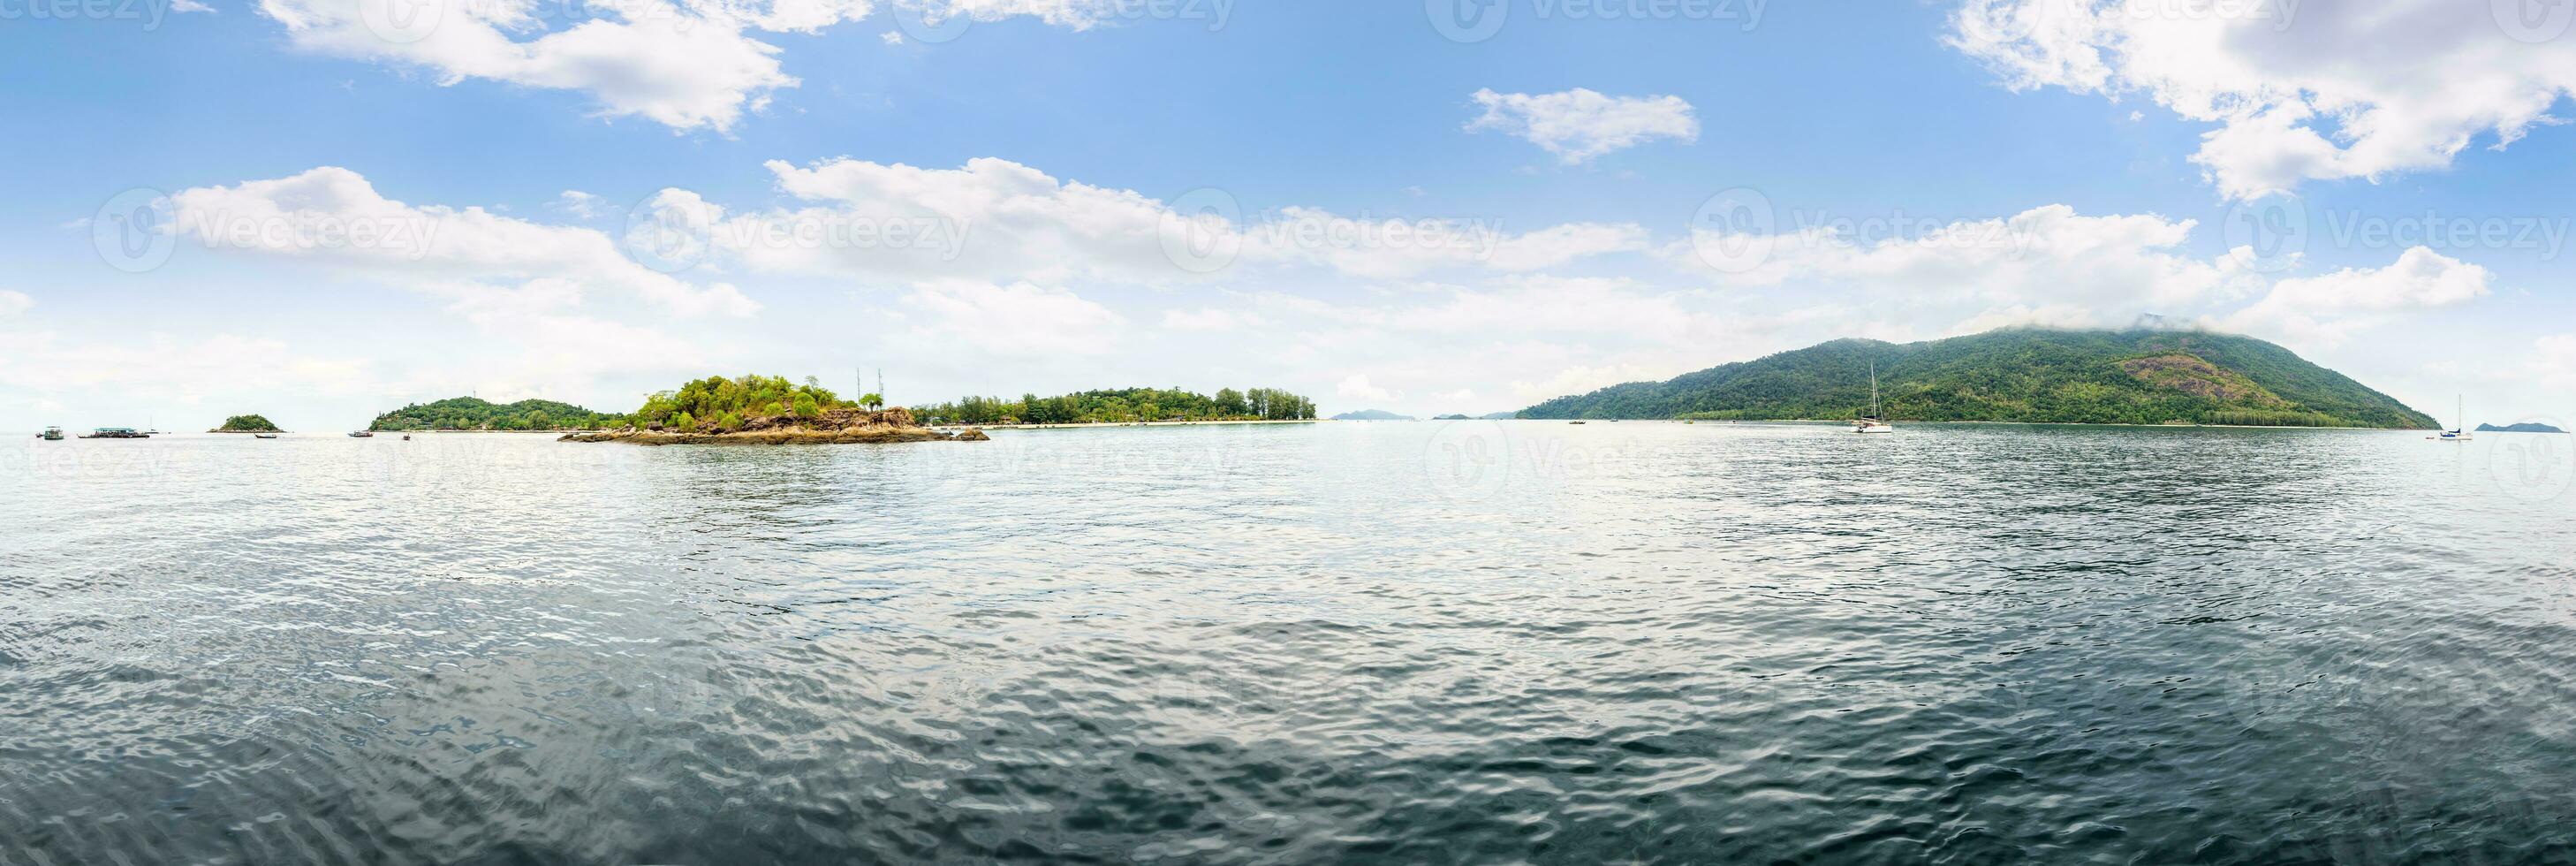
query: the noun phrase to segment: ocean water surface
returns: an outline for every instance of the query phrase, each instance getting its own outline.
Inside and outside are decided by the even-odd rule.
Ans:
[[[0,864],[341,862],[566,863],[946,862],[1429,863],[2561,862],[2576,859],[2576,452],[2567,437],[2496,433],[2462,446],[2388,432],[1915,425],[1881,438],[1789,425],[1455,422],[1011,431],[990,442],[768,449],[564,444],[519,434],[0,443],[0,856]]]

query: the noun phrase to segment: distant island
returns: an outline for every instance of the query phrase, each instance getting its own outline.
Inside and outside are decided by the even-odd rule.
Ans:
[[[935,424],[1012,425],[1124,424],[1154,422],[1257,421],[1312,421],[1317,414],[1312,400],[1283,390],[1266,388],[1220,389],[1213,397],[1179,389],[1129,388],[1088,391],[1050,397],[1028,394],[1016,399],[996,397],[969,397],[947,403],[913,407],[914,414]]]
[[[1464,414],[1444,414],[1435,416],[1430,420],[1475,420],[1472,417]]]
[[[2480,424],[2474,432],[2506,432],[2558,434],[2567,432],[2551,425],[2534,422],[2522,422],[2503,426],[2497,426],[2490,424]]]
[[[377,416],[366,429],[379,432],[444,431],[559,431],[604,429],[622,422],[622,416],[595,412],[579,406],[546,400],[530,399],[508,404],[495,404],[471,396],[411,405]]]
[[[651,445],[688,444],[835,444],[935,441],[982,441],[989,438],[974,428],[953,435],[921,425],[912,412],[903,408],[883,408],[880,396],[871,394],[845,401],[809,376],[801,386],[782,377],[753,375],[731,378],[716,376],[687,383],[677,390],[654,393],[637,411],[619,419],[611,430],[567,434],[561,442],[626,442]]]
[[[207,431],[211,433],[276,433],[283,432],[272,422],[259,414],[229,416],[220,427]]]
[[[1413,417],[1381,410],[1369,409],[1342,413],[1331,416],[1330,420],[1343,421],[1409,421],[1418,420]]]
[[[1543,402],[1517,414],[1522,418],[1559,419],[1842,420],[1865,414],[1869,408],[1871,364],[1876,364],[1883,414],[1892,420],[2349,427],[2427,429],[2438,426],[2432,418],[2334,371],[2317,366],[2278,345],[2248,337],[2184,330],[2089,331],[2006,329],[1969,336],[1900,345],[1871,340],[1845,339],[1692,373],[1664,382],[1637,382]]]

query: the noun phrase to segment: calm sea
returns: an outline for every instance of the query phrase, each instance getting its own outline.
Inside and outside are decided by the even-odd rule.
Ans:
[[[2576,441],[2501,433],[2462,446],[2379,432],[1946,426],[1862,438],[1815,426],[1455,422],[1002,432],[990,443],[752,449],[562,445],[540,436],[164,438],[0,446],[0,864],[236,862],[665,863],[1035,861],[1204,863],[2520,862],[2576,859]]]

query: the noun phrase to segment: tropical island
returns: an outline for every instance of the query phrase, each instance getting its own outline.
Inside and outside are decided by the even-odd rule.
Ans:
[[[207,431],[211,433],[283,433],[273,422],[259,414],[233,415],[226,419],[221,426]]]
[[[623,422],[620,416],[595,412],[579,406],[534,398],[507,404],[496,404],[473,397],[443,399],[429,404],[414,404],[377,416],[366,429],[378,432],[461,431],[537,431],[548,432],[603,429]]]
[[[1365,409],[1333,415],[1330,420],[1343,421],[1414,421],[1414,417],[1377,409]]]
[[[2248,337],[2196,331],[2141,328],[2121,331],[2014,329],[1902,345],[1847,338],[1691,373],[1663,382],[1628,383],[1544,402],[1518,413],[1518,417],[1539,419],[1841,420],[1868,414],[1874,366],[1883,414],[1890,420],[2121,424],[2179,424],[2426,429],[2438,426],[2434,419],[2334,371],[2317,366],[2278,345]]]
[[[1316,419],[1315,404],[1304,397],[1278,389],[1254,388],[1241,391],[1225,387],[1211,397],[1179,389],[1131,388],[1088,391],[1043,398],[1031,393],[1015,400],[998,397],[968,397],[952,402],[914,408],[914,414],[933,423],[996,426],[1019,425],[1124,424],[1162,422],[1306,421]]]
[[[2529,433],[2560,434],[2567,432],[2549,424],[2534,422],[2520,422],[2502,426],[2490,424],[2480,424],[2474,431],[2496,433],[2506,432]]]
[[[982,441],[988,438],[977,428],[950,434],[921,425],[911,411],[900,407],[884,409],[882,399],[873,393],[846,401],[809,376],[801,385],[781,377],[752,374],[736,377],[713,376],[649,396],[640,409],[617,420],[612,430],[567,434],[561,442],[626,442],[651,445],[686,444],[831,444],[936,441]]]

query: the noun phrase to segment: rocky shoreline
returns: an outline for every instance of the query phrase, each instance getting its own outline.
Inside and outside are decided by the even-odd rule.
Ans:
[[[645,445],[716,445],[873,444],[939,441],[988,441],[989,437],[976,427],[952,433],[921,426],[905,408],[880,410],[834,409],[815,417],[777,416],[745,420],[738,429],[723,430],[708,422],[689,428],[666,428],[658,424],[604,431],[573,433],[558,438],[565,442],[623,442]]]

